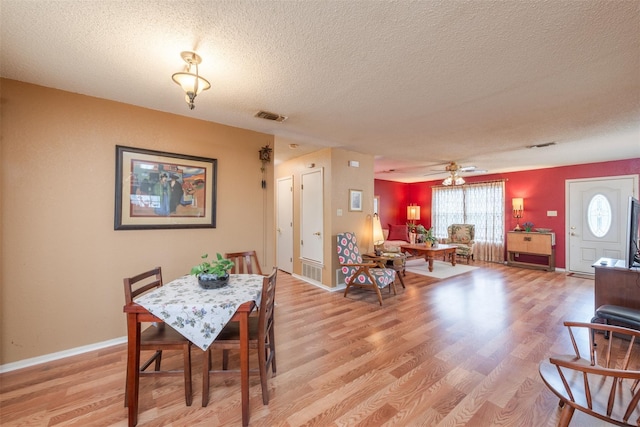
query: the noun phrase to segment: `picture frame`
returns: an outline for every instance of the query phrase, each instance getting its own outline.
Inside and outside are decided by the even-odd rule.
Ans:
[[[114,218],[114,230],[169,229],[194,228],[216,228],[216,218],[217,159],[201,157],[116,145],[115,207]]]
[[[349,189],[349,211],[359,212],[363,211],[362,206],[363,191],[361,190]]]

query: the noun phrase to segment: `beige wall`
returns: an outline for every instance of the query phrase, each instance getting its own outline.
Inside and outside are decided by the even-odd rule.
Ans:
[[[302,275],[302,264],[300,258],[300,234],[299,230],[300,218],[300,188],[301,176],[313,164],[314,169],[323,168],[324,186],[324,262],[322,274],[322,284],[328,287],[337,287],[335,271],[339,268],[336,250],[336,235],[341,232],[352,231],[356,233],[361,251],[372,251],[371,238],[372,229],[371,218],[373,211],[374,169],[374,156],[335,148],[328,148],[293,159],[276,167],[276,178],[293,176],[294,225],[293,230],[293,274]],[[349,189],[363,190],[363,212],[349,212]],[[359,168],[348,167],[349,160],[359,161]],[[339,209],[343,210],[340,217],[337,213]]]
[[[273,136],[19,82],[1,79],[1,148],[0,195],[2,232],[0,365],[126,336],[122,278],[159,265],[167,282],[186,273],[199,261],[201,254],[256,249],[265,272],[272,268],[274,260],[273,164],[267,167],[267,191],[261,188],[262,172],[257,150],[269,143],[273,146]],[[115,145],[121,145],[218,159],[217,224],[216,229],[114,231]]]

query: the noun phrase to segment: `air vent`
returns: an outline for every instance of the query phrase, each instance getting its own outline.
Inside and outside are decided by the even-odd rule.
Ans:
[[[255,114],[255,117],[261,118],[267,120],[275,121],[277,122],[281,122],[285,121],[288,117],[273,113],[261,110]]]
[[[319,283],[322,283],[322,268],[318,266],[310,264],[303,262],[302,265],[302,276],[312,280]]]
[[[556,142],[547,142],[549,143],[545,143],[539,144],[526,146],[526,148],[532,149],[533,148],[542,148],[551,146],[556,145]]]

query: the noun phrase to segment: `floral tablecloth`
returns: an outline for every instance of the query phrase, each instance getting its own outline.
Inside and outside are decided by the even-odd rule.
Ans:
[[[176,279],[153,291],[139,297],[134,301],[175,329],[203,350],[206,350],[233,316],[239,306],[248,301],[255,301],[259,306],[264,276],[252,274],[231,274],[227,286],[217,289],[203,289],[199,285],[196,277],[189,275]]]

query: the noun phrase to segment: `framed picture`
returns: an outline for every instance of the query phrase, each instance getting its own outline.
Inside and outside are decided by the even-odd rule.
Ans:
[[[114,230],[192,228],[216,228],[216,219],[217,159],[199,157],[121,146],[116,146],[115,215]]]
[[[362,190],[356,190],[350,189],[349,192],[349,211],[362,211]]]

